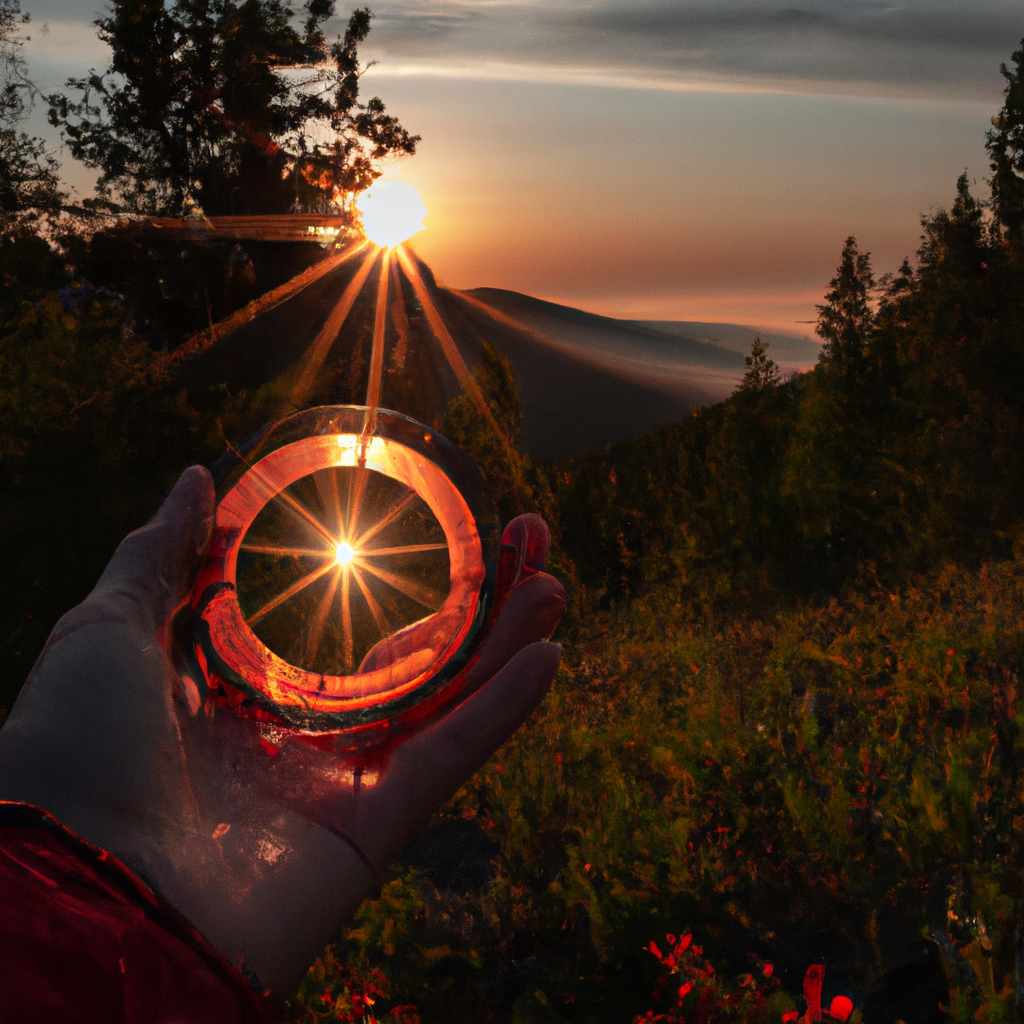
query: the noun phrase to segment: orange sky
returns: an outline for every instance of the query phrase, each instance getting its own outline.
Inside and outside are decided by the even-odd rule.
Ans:
[[[458,287],[504,287],[626,318],[726,320],[804,333],[824,290],[848,233],[873,253],[878,271],[891,270],[918,245],[920,214],[949,202],[956,177],[965,169],[982,179],[987,171],[982,143],[992,104],[763,93],[670,92],[583,86],[448,82],[431,78],[397,78],[381,74],[368,80],[408,126],[424,136],[416,158],[387,168],[387,177],[415,184],[430,212],[414,246],[446,282]]]
[[[1001,101],[1000,61],[1007,61],[1024,31],[1020,0],[801,0],[784,8],[765,0],[389,0],[381,1],[362,57],[380,61],[363,77],[363,96],[378,94],[408,128],[424,137],[417,157],[387,168],[386,176],[416,185],[428,207],[427,227],[414,245],[441,278],[455,287],[506,287],[615,316],[730,321],[804,334],[830,278],[847,234],[873,253],[877,272],[891,270],[917,247],[920,215],[950,203],[956,178],[965,169],[985,188],[984,132]],[[107,59],[90,25],[96,0],[22,0],[34,23],[27,55],[44,93]],[[91,175],[65,160],[66,175],[86,191]],[[31,129],[48,132],[38,108]]]

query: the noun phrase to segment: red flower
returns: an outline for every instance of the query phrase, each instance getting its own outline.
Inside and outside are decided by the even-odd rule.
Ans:
[[[787,1022],[796,1022],[799,1018],[798,1011],[792,1010],[784,1013],[781,1019],[783,1024],[787,1024]]]
[[[650,941],[648,949],[654,955],[660,960],[664,959],[663,958],[661,951],[653,940]]]
[[[678,997],[680,1001],[684,999],[689,993],[692,989],[692,982],[687,982],[680,987],[678,993]]]
[[[763,973],[765,977],[770,977],[773,973],[773,965],[770,963],[766,963],[763,969]]]
[[[848,997],[841,995],[837,995],[832,1001],[828,1012],[830,1016],[841,1021],[846,1021],[852,1012],[853,1008],[853,1003]]]

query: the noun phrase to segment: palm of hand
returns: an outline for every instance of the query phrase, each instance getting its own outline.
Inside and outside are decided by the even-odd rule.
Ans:
[[[404,844],[531,712],[549,687],[561,650],[539,640],[551,634],[565,605],[562,587],[541,572],[513,587],[498,622],[469,671],[482,688],[440,724],[404,742],[364,773],[297,738],[285,740],[274,757],[267,754],[256,723],[223,713],[190,715],[171,695],[176,681],[160,639],[171,612],[185,598],[208,541],[213,511],[213,486],[205,470],[187,470],[153,522],[125,539],[91,596],[58,623],[0,737],[0,797],[41,805],[81,835],[113,852],[181,911],[231,960],[244,959],[266,985],[282,993],[298,982],[305,967],[356,908]]]

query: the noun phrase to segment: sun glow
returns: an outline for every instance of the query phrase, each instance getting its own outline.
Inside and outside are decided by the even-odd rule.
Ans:
[[[393,248],[424,228],[423,220],[428,211],[412,185],[400,182],[383,182],[372,186],[357,196],[356,205],[362,217],[364,233],[369,240],[380,246]]]
[[[355,553],[353,548],[348,542],[342,542],[336,545],[335,556],[336,562],[339,566],[343,566],[351,564],[354,558]]]

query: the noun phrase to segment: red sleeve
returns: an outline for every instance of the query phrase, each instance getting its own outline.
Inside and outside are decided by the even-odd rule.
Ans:
[[[0,802],[0,1022],[58,1021],[67,1024],[267,1024],[271,1019],[267,1004],[182,915],[152,893],[148,887],[114,857],[70,832],[44,811],[24,804]]]

